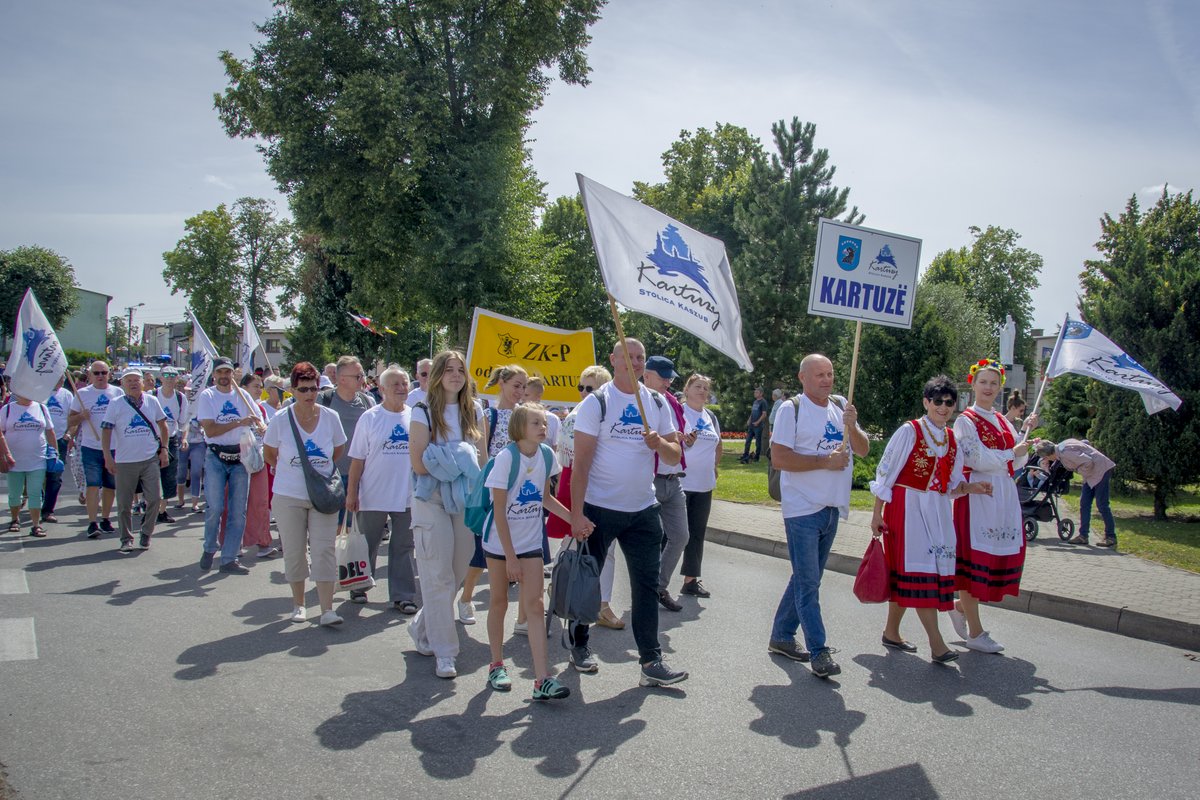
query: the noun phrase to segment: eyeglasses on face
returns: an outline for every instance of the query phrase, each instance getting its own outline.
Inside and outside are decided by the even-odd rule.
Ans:
[[[591,393],[595,391],[595,387],[579,384],[576,389],[581,393]]]
[[[292,391],[296,393],[305,394],[314,393],[318,391],[318,386],[303,386],[299,387],[295,387]]]
[[[955,398],[943,397],[939,398],[930,399],[930,403],[935,406],[953,407],[957,401]]]
[[[107,375],[110,373],[106,370],[102,371],[96,371],[94,370],[90,373],[93,375]]]

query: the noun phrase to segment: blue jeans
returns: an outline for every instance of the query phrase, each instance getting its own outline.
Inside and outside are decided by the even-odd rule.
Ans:
[[[210,450],[206,450],[204,470],[204,490],[206,503],[205,516],[204,553],[217,553],[217,539],[221,518],[225,510],[227,486],[229,510],[225,535],[221,553],[221,564],[227,564],[237,559],[244,533],[249,485],[249,476],[242,464],[225,462]],[[192,446],[205,447],[201,444]]]
[[[819,591],[821,579],[838,527],[838,508],[828,507],[807,516],[784,518],[785,529],[793,572],[782,597],[774,619],[771,636],[771,641],[794,641],[798,627],[803,629],[806,647],[814,656],[826,648],[826,634],[820,610]]]
[[[1079,534],[1085,538],[1089,536],[1093,499],[1104,523],[1106,538],[1116,541],[1114,518],[1110,506],[1110,481],[1112,470],[1108,470],[1104,475],[1097,486],[1093,488],[1084,481],[1080,495],[1080,517]]]

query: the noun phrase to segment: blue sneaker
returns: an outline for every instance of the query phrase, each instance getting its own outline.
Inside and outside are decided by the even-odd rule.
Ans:
[[[491,668],[488,678],[488,684],[493,690],[507,692],[511,690],[512,686],[511,680],[504,665],[500,664]]]
[[[539,685],[535,685],[532,698],[534,700],[564,699],[570,695],[570,689],[556,680],[554,677],[546,677]]]

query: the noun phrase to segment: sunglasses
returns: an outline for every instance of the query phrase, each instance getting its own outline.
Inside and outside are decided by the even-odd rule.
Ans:
[[[100,375],[107,375],[110,373],[107,371],[92,371],[91,374],[99,376]]]
[[[935,399],[930,399],[930,403],[935,406],[953,407],[957,401],[956,399],[947,397]]]
[[[581,393],[591,393],[595,391],[594,387],[579,384],[577,387],[577,391]]]
[[[302,387],[297,387],[293,388],[293,392],[297,393],[304,394],[314,393],[318,391],[318,387],[314,386],[306,386]]]

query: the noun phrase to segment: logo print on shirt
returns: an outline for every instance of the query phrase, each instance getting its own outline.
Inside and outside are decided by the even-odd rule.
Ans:
[[[110,401],[108,396],[104,394],[100,394],[96,400],[93,407],[93,411],[106,407]]]
[[[223,405],[219,413],[219,416],[232,416],[240,419],[240,412],[236,405],[231,400],[226,400]]]
[[[398,423],[394,427],[389,437],[388,441],[393,443],[409,441],[409,436],[403,425]]]
[[[526,479],[520,488],[515,498],[509,503],[506,513],[509,519],[525,517],[540,517],[541,511],[542,493],[531,480]]]
[[[58,400],[56,396],[52,395],[47,402],[47,407],[53,407],[62,409],[62,407]]]
[[[695,430],[698,432],[702,432],[706,430],[712,431],[712,426],[707,423],[703,417],[697,419],[695,426]]]
[[[12,425],[13,430],[41,430],[44,426],[44,421],[31,415],[30,411],[26,410],[21,415],[16,422]]]
[[[629,404],[622,413],[620,419],[620,423],[628,425],[642,425],[642,419],[635,405]]]
[[[840,442],[844,440],[844,434],[835,427],[831,422],[826,422],[825,431],[823,437],[823,441],[836,441]]]
[[[383,444],[382,448],[383,452],[395,454],[399,455],[408,453],[409,441],[409,433],[401,423],[397,423],[393,428],[390,434]]]
[[[542,494],[531,480],[526,480],[521,487],[517,497],[517,502],[522,504],[542,501]]]
[[[135,412],[131,418],[126,428],[126,434],[132,434],[137,433],[137,429],[150,430],[150,426],[147,421],[143,419],[141,415]]]

